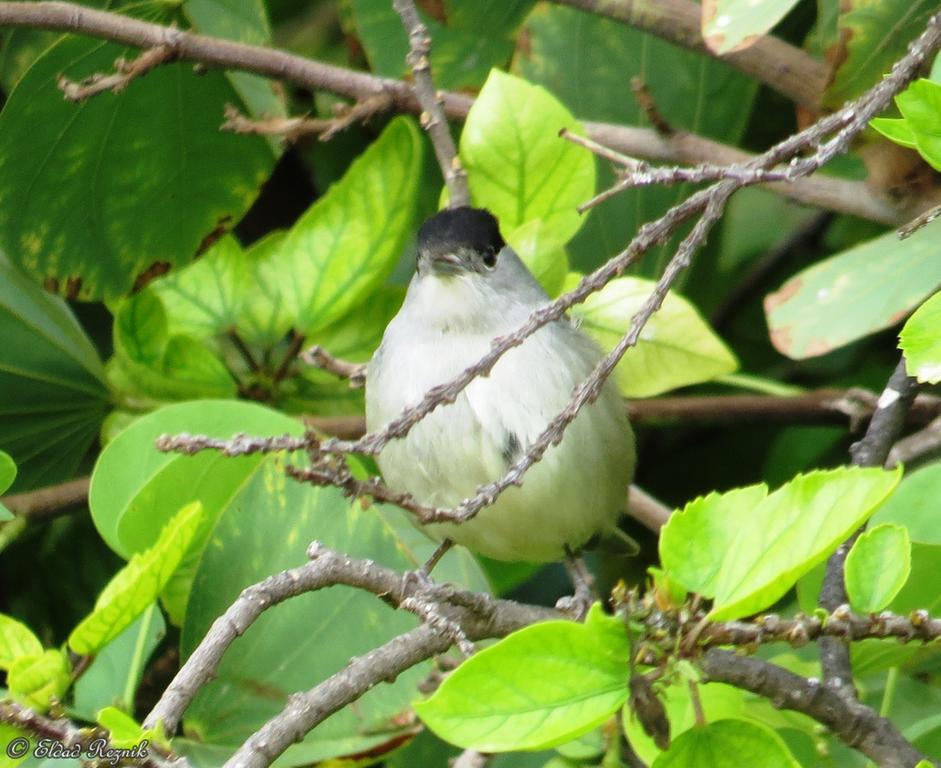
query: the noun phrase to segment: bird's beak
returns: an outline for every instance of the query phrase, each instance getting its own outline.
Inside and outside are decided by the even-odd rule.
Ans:
[[[451,253],[440,253],[430,257],[429,261],[432,272],[438,275],[453,275],[466,269],[464,263],[458,255]]]

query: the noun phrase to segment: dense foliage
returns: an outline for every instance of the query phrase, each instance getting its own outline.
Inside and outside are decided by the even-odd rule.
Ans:
[[[298,690],[307,690],[419,621],[347,585],[303,594],[266,611],[226,653],[216,675],[187,708],[178,735],[140,726],[179,667],[245,587],[305,562],[310,541],[404,572],[422,564],[435,548],[396,506],[348,499],[339,488],[302,485],[284,472],[307,461],[303,451],[228,456],[157,451],[161,434],[290,435],[357,428],[363,392],[300,357],[313,344],[356,364],[368,360],[401,302],[413,267],[415,228],[448,199],[421,121],[395,103],[323,141],[219,130],[227,107],[262,123],[304,113],[336,120],[338,97],[251,74],[172,61],[77,103],[63,98],[59,78],[80,81],[139,54],[133,47],[92,37],[25,28],[4,30],[0,74],[0,495],[0,693],[36,713],[104,727],[117,748],[147,741],[186,756],[192,766],[220,766]],[[690,649],[670,648],[650,636],[650,611],[726,623],[766,612],[828,620],[817,600],[827,558],[861,526],[869,524],[845,558],[845,593],[855,615],[941,616],[941,465],[935,443],[893,468],[851,466],[849,449],[882,401],[849,388],[881,392],[902,353],[923,394],[905,429],[912,433],[941,416],[932,388],[941,380],[941,222],[929,223],[902,240],[893,230],[941,201],[941,57],[819,178],[846,183],[825,210],[789,189],[751,186],[735,192],[725,216],[612,374],[638,417],[638,484],[676,510],[658,536],[629,520],[624,527],[643,544],[639,559],[601,550],[587,556],[611,612],[596,605],[582,624],[560,619],[536,623],[484,647],[436,685],[451,663],[423,661],[333,714],[282,755],[277,765],[299,766],[348,757],[350,764],[442,765],[462,748],[498,753],[494,767],[634,765],[621,751],[620,730],[644,763],[656,766],[863,766],[867,759],[811,717],[732,685],[707,681]],[[554,298],[627,246],[638,228],[690,195],[696,185],[635,185],[581,214],[578,207],[618,181],[617,166],[558,134],[589,135],[595,122],[642,127],[651,161],[694,164],[677,149],[690,134],[712,140],[718,166],[729,161],[722,144],[758,152],[876,85],[941,6],[929,0],[703,0],[702,46],[668,43],[638,17],[627,22],[589,11],[593,3],[516,0],[432,0],[418,4],[432,39],[431,71],[439,88],[471,94],[476,100],[453,130],[474,203],[495,213],[504,236]],[[106,10],[211,36],[286,49],[315,60],[399,80],[407,76],[408,37],[389,0],[180,0],[108,4]],[[883,714],[926,757],[941,762],[941,660],[937,645],[868,638],[851,644],[859,700]],[[569,312],[607,350],[627,332],[688,226]],[[569,591],[561,566],[494,563],[454,549],[434,571],[435,580],[543,606]],[[733,57],[771,32],[824,73],[815,111],[742,71]],[[818,645],[796,635],[784,643],[740,646],[806,679],[822,678]],[[90,476],[87,499],[76,507],[37,510],[32,492]],[[0,766],[64,768],[79,761],[3,754],[3,746],[30,730],[0,719]],[[668,718],[672,740],[659,737],[638,699],[637,679],[649,680],[655,721]],[[369,456],[350,459],[359,477],[374,469]],[[742,392],[766,399],[741,413]],[[854,196],[881,213],[864,220]]]

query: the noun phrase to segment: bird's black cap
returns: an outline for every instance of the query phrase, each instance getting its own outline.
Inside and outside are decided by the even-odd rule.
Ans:
[[[505,243],[500,233],[498,224],[494,216],[487,210],[463,206],[444,210],[425,221],[418,233],[418,244],[419,252],[431,256],[442,253],[452,253],[463,248],[486,254],[496,254],[504,247]]]

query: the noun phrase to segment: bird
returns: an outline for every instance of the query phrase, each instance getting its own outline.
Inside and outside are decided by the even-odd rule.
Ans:
[[[366,426],[371,432],[383,428],[407,407],[417,405],[430,388],[451,381],[490,350],[494,338],[514,331],[551,299],[511,247],[505,243],[496,218],[486,209],[463,206],[441,210],[426,221],[418,231],[416,268],[400,310],[389,323],[365,373]],[[394,491],[407,493],[424,506],[453,507],[474,496],[480,486],[502,478],[568,403],[575,387],[588,377],[604,353],[569,317],[549,322],[499,358],[488,375],[474,378],[452,403],[441,405],[415,424],[405,436],[389,441],[375,457],[385,483]],[[600,535],[615,533],[635,467],[635,442],[617,385],[609,380],[595,401],[585,405],[562,436],[523,477],[521,485],[508,487],[494,502],[463,523],[429,523],[420,526],[435,540],[460,544],[477,554],[503,561],[540,563],[563,560]]]

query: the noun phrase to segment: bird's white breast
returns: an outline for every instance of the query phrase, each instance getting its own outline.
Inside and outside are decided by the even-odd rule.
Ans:
[[[431,506],[454,506],[475,494],[479,486],[501,478],[567,403],[574,387],[588,376],[600,356],[598,348],[565,321],[549,324],[503,355],[488,376],[474,379],[452,404],[440,406],[412,428],[406,437],[389,443],[377,459],[387,483]],[[596,533],[611,528],[621,512],[634,463],[633,439],[618,392],[609,385],[596,402],[585,407],[567,430],[560,445],[552,447],[525,476],[521,487],[511,487],[491,506],[463,525],[439,524],[424,528],[437,539],[448,537],[478,553],[502,560],[548,561],[563,557],[565,544],[576,549]],[[470,313],[447,312],[451,302],[472,303],[478,299],[471,288],[458,281],[429,281],[425,291],[410,291],[409,302],[388,327],[380,348],[369,367],[366,396],[368,429],[377,430],[400,414],[403,409],[420,401],[429,388],[452,380],[489,350],[493,338],[519,327],[533,307],[522,306],[495,313],[492,306]]]

